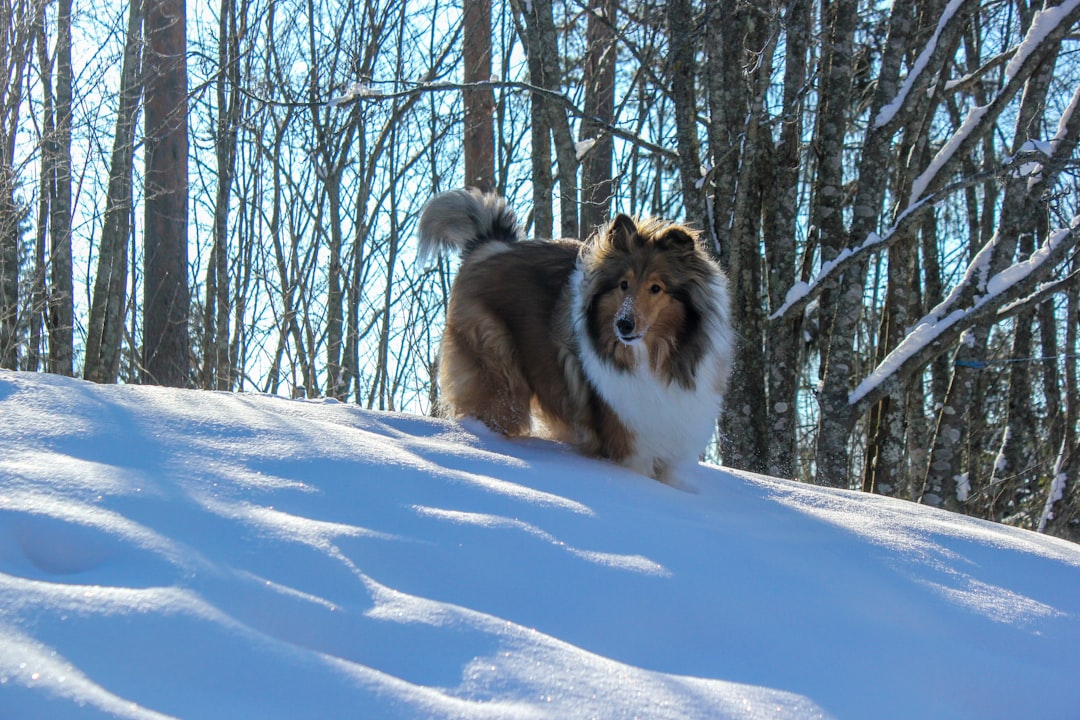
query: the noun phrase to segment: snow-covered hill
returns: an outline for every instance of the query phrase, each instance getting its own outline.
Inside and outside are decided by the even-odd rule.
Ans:
[[[478,427],[398,414],[368,412],[343,404],[129,386],[100,386],[44,375],[0,373],[0,718],[178,717],[183,718],[816,718],[1077,718],[1080,710],[1080,546],[879,497],[820,489],[701,465],[683,480],[699,491],[680,491],[542,440],[509,441]]]

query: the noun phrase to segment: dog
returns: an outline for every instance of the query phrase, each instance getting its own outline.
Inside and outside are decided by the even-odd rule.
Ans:
[[[451,418],[474,417],[506,436],[539,435],[570,443],[587,455],[611,460],[672,485],[675,466],[696,461],[714,432],[732,362],[734,346],[727,281],[721,269],[699,244],[698,233],[688,227],[655,219],[636,220],[621,213],[586,240],[525,241],[513,211],[500,196],[468,188],[435,195],[424,208],[419,223],[419,261],[426,262],[441,251],[457,250],[462,262],[451,291],[440,349],[439,377],[441,413]]]

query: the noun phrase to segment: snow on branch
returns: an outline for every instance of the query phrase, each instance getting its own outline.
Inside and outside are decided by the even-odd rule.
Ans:
[[[1054,518],[1053,508],[1056,503],[1064,498],[1066,483],[1068,479],[1065,471],[1066,459],[1068,452],[1068,446],[1063,442],[1062,446],[1055,461],[1051,483],[1037,529],[1040,533],[1045,532],[1047,523]],[[1075,478],[1071,480],[1075,482]]]
[[[1080,16],[1080,0],[1067,0],[1058,7],[1041,9],[1036,13],[1024,38],[1018,45],[1005,70],[1005,83],[999,92],[987,105],[973,107],[960,127],[941,148],[924,171],[912,183],[911,198],[917,202],[926,194],[934,191],[957,159],[965,155],[968,148],[981,138],[1039,65],[1048,47],[1059,41]]]
[[[941,353],[965,330],[988,315],[997,314],[1000,308],[1023,296],[1034,297],[1044,294],[1039,292],[1029,295],[1034,287],[1075,248],[1080,237],[1080,214],[1071,221],[1070,226],[1052,231],[1044,244],[1027,258],[986,279],[982,292],[968,308],[951,308],[951,296],[916,323],[906,336],[850,394],[849,404],[858,416],[883,397],[891,392],[914,371]],[[966,279],[984,273],[986,247],[969,265]]]
[[[874,128],[882,128],[890,124],[905,104],[915,83],[926,69],[933,54],[944,29],[956,14],[959,9],[967,0],[952,0],[943,12],[934,33],[915,61],[905,80],[894,99],[882,107],[874,121]]]
[[[375,94],[369,84],[358,82],[353,82],[340,94],[332,97],[326,101],[326,105],[332,107],[345,104],[362,97],[370,97]]]
[[[931,208],[943,198],[968,186],[982,182],[991,175],[1010,175],[1027,178],[1027,190],[1034,197],[1040,196],[1050,184],[1055,183],[1058,174],[1074,151],[1080,136],[1080,85],[1074,92],[1070,103],[1062,114],[1054,137],[1047,141],[1030,141],[993,173],[981,173],[941,189],[914,202],[901,212],[892,228],[880,235],[871,232],[857,248],[843,250],[835,259],[823,264],[811,282],[797,282],[788,290],[784,303],[769,316],[770,321],[782,320],[802,312],[820,293],[825,283],[847,270],[853,262],[872,252],[880,252],[889,248],[899,237],[903,237],[907,226],[919,218],[923,210]],[[978,252],[967,273],[978,271],[984,276],[987,271],[985,264],[996,240],[997,236]],[[966,276],[939,308],[948,308],[960,295],[960,290],[976,278]]]
[[[898,216],[896,224],[882,235],[871,233],[866,237],[862,244],[855,248],[846,248],[830,261],[824,263],[810,282],[796,282],[787,292],[784,303],[769,316],[769,321],[777,321],[801,312],[819,295],[826,282],[841,274],[855,261],[870,253],[885,250],[898,238],[903,236],[902,232],[921,215],[920,211],[931,207],[937,197],[930,197],[910,206]],[[947,192],[952,192],[956,188],[949,188]]]

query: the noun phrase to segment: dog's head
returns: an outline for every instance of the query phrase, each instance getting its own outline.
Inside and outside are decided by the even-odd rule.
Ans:
[[[684,226],[651,219],[638,221],[625,215],[619,215],[583,244],[581,259],[585,279],[584,310],[589,336],[599,356],[625,370],[635,370],[640,362],[648,362],[654,372],[677,372],[671,360],[676,352],[690,347],[701,322],[700,309],[694,300],[695,288],[705,282],[713,267],[699,246],[697,232]]]

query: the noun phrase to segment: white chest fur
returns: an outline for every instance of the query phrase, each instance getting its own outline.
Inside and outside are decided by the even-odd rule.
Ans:
[[[663,478],[669,468],[682,463],[695,462],[711,438],[722,406],[723,391],[730,362],[730,332],[726,324],[726,316],[708,318],[701,329],[710,335],[707,349],[694,372],[694,389],[687,389],[663,375],[659,376],[650,369],[645,342],[637,341],[632,347],[637,356],[634,372],[619,369],[599,356],[587,336],[582,302],[576,297],[574,324],[579,344],[583,369],[597,391],[633,435],[633,452],[625,464],[644,474]],[[578,291],[581,287],[580,271],[573,277]],[[726,302],[726,296],[718,300]]]

